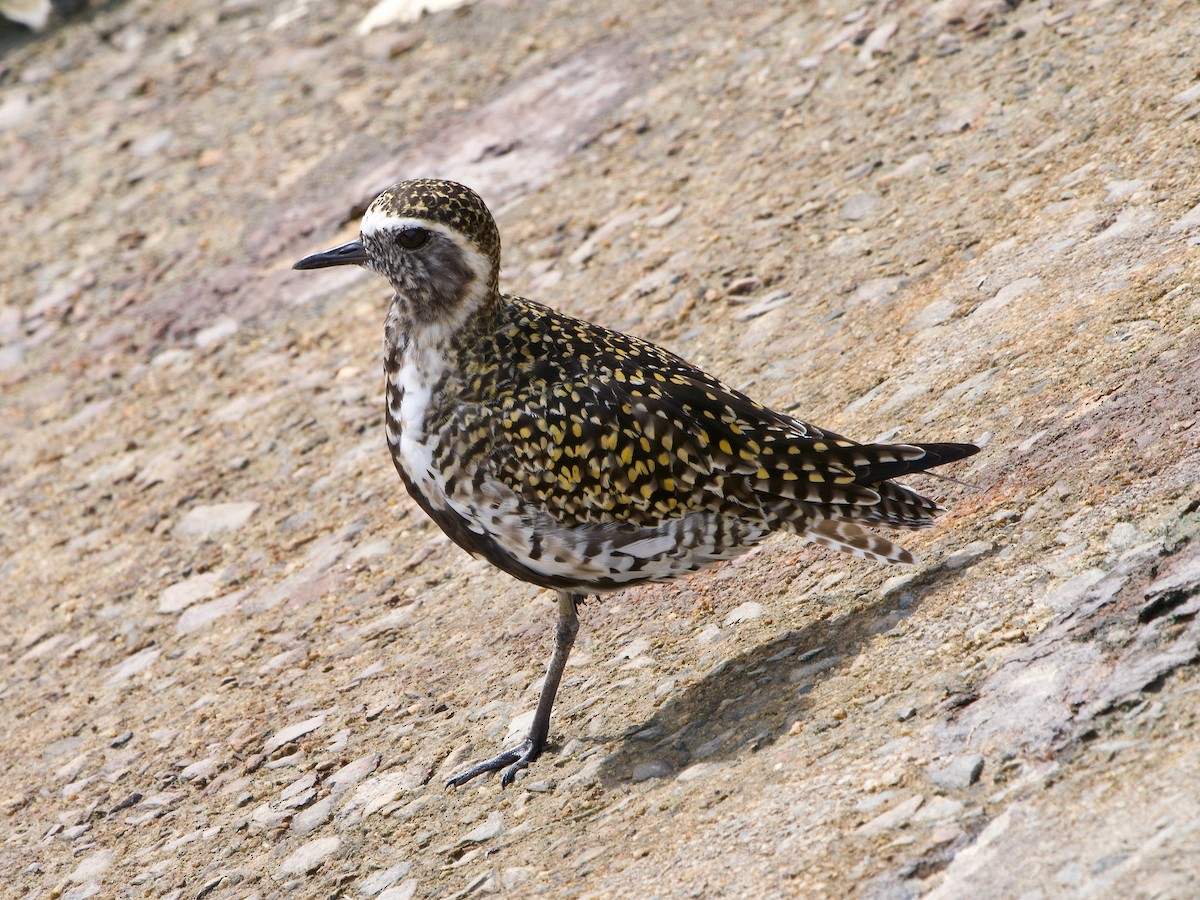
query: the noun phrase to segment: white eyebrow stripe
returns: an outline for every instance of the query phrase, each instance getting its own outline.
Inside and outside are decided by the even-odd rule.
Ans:
[[[423,219],[411,217],[398,217],[390,215],[380,210],[368,209],[363,217],[360,229],[361,233],[375,235],[385,231],[396,231],[408,228],[421,228],[431,231],[435,231],[449,238],[453,239],[455,243],[461,245],[462,239],[458,232],[442,224]]]

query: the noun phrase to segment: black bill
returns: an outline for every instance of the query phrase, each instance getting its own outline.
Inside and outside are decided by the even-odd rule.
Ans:
[[[360,240],[356,239],[340,246],[307,256],[294,263],[292,268],[298,270],[313,269],[344,265],[360,265],[366,263],[368,259],[366,252]]]

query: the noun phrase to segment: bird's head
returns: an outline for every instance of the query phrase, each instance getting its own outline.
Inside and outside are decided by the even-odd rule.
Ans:
[[[481,198],[471,189],[451,181],[424,179],[400,182],[379,195],[364,213],[358,239],[326,251],[305,257],[292,266],[296,269],[311,269],[342,265],[362,265],[388,278],[396,293],[396,299],[412,323],[456,323],[498,291],[500,236],[492,216]]]

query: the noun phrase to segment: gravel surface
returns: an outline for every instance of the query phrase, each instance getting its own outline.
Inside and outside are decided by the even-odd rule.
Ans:
[[[926,0],[795,4],[480,1],[404,23],[359,5],[288,0],[97,2],[37,34],[0,22],[0,654],[0,855],[5,896],[174,898],[552,896],[1196,896],[1200,762],[1200,361],[1200,14],[1192,0]],[[778,537],[747,557],[673,585],[636,588],[588,605],[558,701],[549,752],[504,793],[493,779],[447,791],[444,777],[499,745],[533,710],[554,622],[553,596],[505,577],[453,547],[407,498],[388,460],[381,422],[383,284],[362,272],[292,273],[291,261],[349,237],[366,202],[390,181],[417,176],[455,177],[481,191],[505,238],[505,288],[662,343],[768,403],[857,438],[977,440],[985,449],[940,479],[913,480],[950,507],[938,528],[905,541],[923,560],[914,570],[885,569]]]

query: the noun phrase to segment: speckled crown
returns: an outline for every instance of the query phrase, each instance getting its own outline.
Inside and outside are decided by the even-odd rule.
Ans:
[[[446,226],[472,239],[481,253],[498,262],[500,254],[500,235],[494,220],[484,201],[470,188],[455,182],[436,179],[418,179],[397,183],[378,196],[371,204],[366,212],[399,218],[418,218]]]

